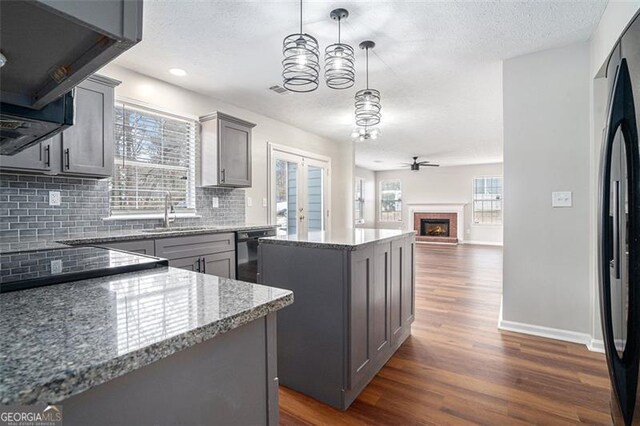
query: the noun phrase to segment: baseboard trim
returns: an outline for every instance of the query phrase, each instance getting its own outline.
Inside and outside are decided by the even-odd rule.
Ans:
[[[498,326],[500,330],[515,332],[569,342],[583,344],[589,348],[592,340],[591,336],[588,334],[559,329],[511,321],[500,320]]]
[[[554,328],[512,321],[507,321],[503,319],[503,305],[501,300],[498,323],[498,329],[513,332],[520,333],[569,342],[583,344],[591,351],[599,352],[604,352],[603,345],[601,351],[598,348],[598,341],[592,338],[589,334]],[[599,344],[602,345],[602,340]]]
[[[460,242],[463,244],[478,245],[497,246],[503,246],[503,243],[499,242],[478,241],[476,241],[478,240],[465,240]]]
[[[598,339],[594,339],[592,338],[587,346],[587,348],[591,351],[595,352],[604,353],[605,352],[604,348],[604,344],[603,340]]]

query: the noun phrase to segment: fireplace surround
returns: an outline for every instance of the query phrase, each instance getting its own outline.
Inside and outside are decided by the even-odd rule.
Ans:
[[[457,213],[431,212],[414,212],[414,229],[416,232],[416,241],[442,243],[457,244],[458,240],[457,235],[457,231],[458,222]]]

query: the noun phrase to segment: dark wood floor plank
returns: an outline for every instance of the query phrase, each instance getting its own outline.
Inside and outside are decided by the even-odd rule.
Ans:
[[[466,245],[452,246],[418,245],[416,252],[416,320],[412,329],[412,335],[384,367],[347,411],[341,412],[297,392],[281,387],[280,394],[281,425],[449,425],[483,424],[488,425],[520,425],[611,424],[608,404],[610,390],[604,355],[590,352],[582,345],[498,330],[497,325],[502,287],[502,248]]]

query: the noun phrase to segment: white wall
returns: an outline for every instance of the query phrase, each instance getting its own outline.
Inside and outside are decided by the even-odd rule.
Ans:
[[[356,178],[360,178],[364,179],[363,191],[364,205],[363,218],[364,216],[364,223],[356,226],[359,227],[372,228],[376,226],[376,187],[375,172],[371,170],[358,167],[355,167],[354,176]]]
[[[502,226],[472,225],[472,186],[474,177],[485,176],[503,176],[503,164],[495,164],[456,166],[432,168],[426,167],[417,172],[406,170],[382,171],[376,172],[376,188],[379,189],[380,181],[386,179],[400,179],[402,183],[403,217],[406,217],[408,203],[414,203],[456,204],[465,203],[464,220],[464,239],[472,242],[487,243],[502,243]],[[387,223],[378,221],[377,226],[384,228],[388,227],[395,228],[401,226],[408,229],[413,227],[413,223]],[[378,208],[376,203],[376,213]],[[380,199],[377,195],[376,200]]]
[[[253,187],[246,190],[246,196],[252,198],[252,207],[246,206],[247,223],[267,223],[268,209],[263,206],[263,198],[267,198],[267,146],[268,142],[289,146],[330,157],[332,162],[331,190],[332,215],[332,225],[334,229],[344,227],[353,227],[353,184],[354,152],[353,143],[347,138],[342,142],[329,140],[257,113],[225,103],[219,100],[196,93],[116,65],[107,65],[100,73],[122,81],[121,85],[116,88],[116,97],[137,101],[172,113],[196,117],[215,111],[220,111],[257,124],[252,133],[252,159]]]
[[[553,328],[587,335],[591,330],[591,305],[589,275],[589,243],[591,230],[589,226],[590,193],[589,176],[590,143],[589,122],[589,44],[581,43],[558,49],[547,50],[507,60],[503,64],[505,208],[504,227],[504,260],[503,317],[505,321]],[[551,191],[573,191],[573,208],[551,208]]]

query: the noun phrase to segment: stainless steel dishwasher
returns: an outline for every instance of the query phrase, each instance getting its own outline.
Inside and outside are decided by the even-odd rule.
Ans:
[[[236,279],[242,281],[257,283],[258,257],[258,241],[261,237],[276,236],[276,228],[275,226],[243,231],[236,231]]]

